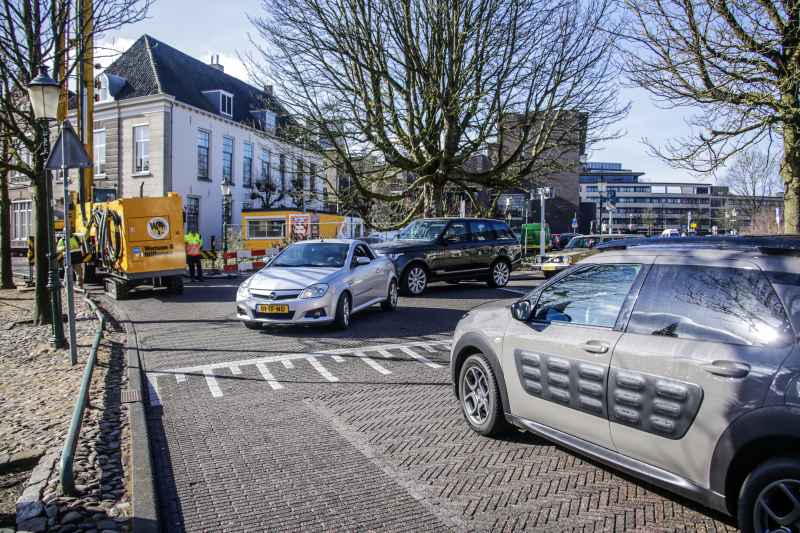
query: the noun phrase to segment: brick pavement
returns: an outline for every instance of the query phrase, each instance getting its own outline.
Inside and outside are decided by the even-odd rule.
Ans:
[[[730,520],[530,435],[514,431],[500,439],[486,439],[469,431],[449,386],[448,352],[435,347],[410,349],[441,366],[435,369],[398,348],[362,353],[390,373],[383,373],[349,350],[415,341],[448,341],[462,312],[488,300],[514,297],[514,293],[488,289],[485,284],[434,285],[423,298],[401,298],[397,312],[385,313],[378,308],[354,315],[350,329],[343,333],[324,327],[281,328],[250,332],[233,319],[235,283],[215,281],[190,286],[178,297],[143,294],[121,304],[135,322],[146,370],[152,374],[174,369],[253,359],[270,362],[214,368],[212,377],[219,393],[215,398],[207,375],[198,370],[158,377],[159,405],[147,405],[164,531],[611,531],[735,531]],[[339,350],[339,356],[321,355],[314,359],[337,381],[332,381],[309,361],[292,353]],[[513,283],[521,290],[537,284],[533,279]],[[276,358],[290,358],[288,366]]]

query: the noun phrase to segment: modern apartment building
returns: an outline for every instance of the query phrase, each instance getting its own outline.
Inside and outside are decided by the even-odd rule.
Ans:
[[[616,191],[616,208],[611,214],[611,229],[613,233],[627,229],[630,224],[635,225],[638,232],[658,234],[665,229],[689,230],[702,235],[710,233],[715,225],[720,233],[735,229],[739,231],[746,230],[750,223],[747,213],[739,206],[743,203],[742,199],[729,195],[728,187],[712,185],[706,182],[685,183],[681,182],[654,182],[642,177],[644,173],[623,169],[621,163],[603,163],[589,162],[581,167],[579,191],[581,202],[596,203],[599,214],[601,207],[598,183],[602,177],[607,182],[606,189]],[[602,223],[604,231],[608,232],[609,211],[602,210]],[[771,207],[782,207],[782,198],[775,198],[764,201]]]
[[[233,196],[229,221],[237,225],[243,209],[261,207],[260,202],[250,198],[258,180],[268,179],[277,185],[280,200],[270,206],[298,207],[310,210],[322,208],[322,162],[311,152],[299,149],[281,140],[280,129],[292,122],[269,87],[258,89],[228,74],[219,63],[206,64],[145,34],[98,76],[94,112],[94,183],[96,188],[116,188],[118,197],[148,196],[153,197],[166,196],[168,191],[177,191],[183,199],[187,228],[194,225],[206,239],[204,245],[208,247],[210,235],[215,235],[220,243],[223,210],[220,183],[225,179],[231,183]],[[22,244],[30,233],[32,216],[26,180],[11,181],[13,240]],[[302,205],[297,205],[298,194],[288,195],[301,178],[303,183]],[[70,188],[78,190],[78,173],[73,171]]]

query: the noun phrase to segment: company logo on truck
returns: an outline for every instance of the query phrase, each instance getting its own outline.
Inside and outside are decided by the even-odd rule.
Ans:
[[[155,239],[161,239],[165,237],[169,234],[169,224],[164,218],[160,217],[154,217],[148,222],[147,227],[147,231],[150,236]]]

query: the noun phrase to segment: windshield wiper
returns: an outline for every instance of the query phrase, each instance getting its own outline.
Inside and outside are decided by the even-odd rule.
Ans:
[[[292,267],[296,265],[285,264],[283,263],[272,263],[268,266],[285,267]]]

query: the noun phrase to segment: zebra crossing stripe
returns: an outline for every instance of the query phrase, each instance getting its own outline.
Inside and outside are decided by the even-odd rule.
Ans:
[[[364,354],[360,352],[354,352],[355,355],[374,369],[384,375],[390,374],[391,372]]]
[[[434,363],[426,358],[421,356],[409,348],[404,346],[398,348],[410,356],[427,365],[433,368],[441,368],[441,365]]]
[[[332,358],[335,362],[340,363],[345,362],[345,361],[341,356],[337,355],[331,355]]]
[[[238,365],[231,365],[229,368],[233,375],[240,375],[243,373]]]
[[[186,378],[184,373],[178,372],[175,373],[176,382],[179,383],[186,382]]]
[[[203,372],[206,382],[213,397],[217,398],[224,396],[216,380],[211,368],[204,368]]]
[[[282,362],[285,367],[285,368],[290,369],[294,368],[294,366],[291,360],[282,360]]]
[[[264,363],[257,363],[256,366],[264,378],[273,390],[283,389],[283,387],[274,377],[267,368]]]
[[[384,357],[388,359],[392,357],[391,353],[384,349],[378,349],[377,351]]]
[[[319,363],[315,357],[306,357],[307,361],[324,377],[331,382],[337,382],[340,380],[334,376],[328,371]]]

